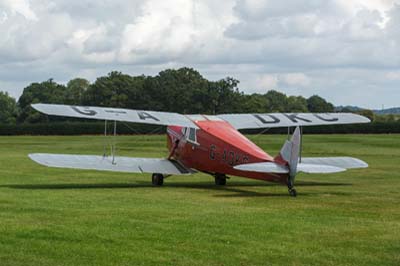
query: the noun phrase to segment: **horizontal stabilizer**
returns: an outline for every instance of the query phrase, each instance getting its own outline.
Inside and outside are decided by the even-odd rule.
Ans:
[[[347,169],[338,167],[327,165],[309,164],[303,163],[299,163],[297,166],[297,172],[312,173],[322,173],[320,174],[329,173],[334,173],[346,171],[346,170]]]
[[[301,163],[309,164],[326,165],[333,166],[341,168],[349,169],[362,168],[367,168],[369,165],[365,162],[359,159],[350,157],[304,157],[301,159]]]
[[[38,153],[36,154],[29,154],[29,157],[34,161],[40,164],[50,167],[81,169],[92,170],[109,171],[133,173],[157,173],[171,175],[180,175],[193,173],[194,172],[175,161],[165,159],[149,158],[116,157],[115,156],[113,164],[113,157],[108,157],[88,155],[75,155],[53,154],[48,154]]]
[[[254,163],[238,165],[234,167],[235,169],[245,171],[264,173],[272,173],[285,174],[289,173],[289,168],[286,166],[271,162],[262,162],[260,163]],[[297,166],[297,172],[314,173],[333,173],[345,171],[346,169],[338,167],[328,165],[314,164],[299,163]]]
[[[301,159],[301,162],[298,163],[296,172],[313,173],[334,173],[346,171],[347,169],[364,168],[368,167],[368,164],[361,160],[356,158],[348,157],[306,157]],[[256,163],[243,164],[233,167],[238,170],[255,172],[266,173],[278,173],[282,174],[289,173],[289,169],[287,166],[279,164],[272,162],[262,162]]]
[[[243,164],[235,166],[234,165],[234,169],[244,171],[256,172],[265,173],[278,173],[282,174],[289,173],[289,168],[283,165],[278,164],[273,162],[262,162],[258,163],[255,163]]]

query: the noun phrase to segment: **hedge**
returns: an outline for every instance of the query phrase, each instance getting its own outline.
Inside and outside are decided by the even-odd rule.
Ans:
[[[372,122],[374,123],[362,124],[334,125],[320,126],[311,126],[303,127],[303,133],[306,134],[383,134],[400,133],[400,122]],[[287,134],[288,130],[287,128],[271,128],[273,129],[263,130],[255,129],[248,130],[244,130],[241,132],[249,134],[257,134],[261,133],[270,134]]]
[[[51,122],[49,123],[26,124],[12,125],[0,125],[0,135],[89,135],[104,134],[105,126],[104,122]],[[140,124],[117,123],[117,134],[161,134],[166,132],[165,126],[160,126]],[[107,126],[107,134],[113,134],[113,122],[109,122]]]
[[[7,125],[0,125],[0,135],[79,135],[104,134],[104,122],[48,122],[50,123],[29,124]],[[400,133],[400,122],[376,122],[368,124],[340,125],[304,127],[302,131],[306,134],[332,134],[336,133],[345,134],[353,134],[357,133],[362,134],[377,134]],[[164,134],[166,131],[166,127],[160,126],[140,124],[124,123],[119,122],[117,125],[117,134]],[[243,130],[240,132],[248,134],[287,134],[287,128],[273,128],[275,129],[261,130],[259,129]],[[113,122],[108,123],[108,134],[112,133],[113,129]]]

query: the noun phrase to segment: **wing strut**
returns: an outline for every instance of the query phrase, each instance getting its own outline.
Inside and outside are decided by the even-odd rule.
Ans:
[[[116,143],[117,125],[116,120],[114,120],[113,136],[113,140],[111,144],[110,150],[112,159],[112,164],[115,165],[116,165],[115,156],[116,158]],[[103,158],[107,157],[107,129],[108,127],[107,120],[105,120],[104,129],[104,139],[103,154]]]
[[[105,120],[104,131],[104,141],[103,154],[103,158],[107,157],[106,156],[107,142],[107,120]]]
[[[114,132],[113,137],[112,152],[112,164],[114,165],[116,164],[115,160],[116,146],[116,133],[117,127],[116,120],[114,120]]]
[[[304,127],[300,126],[300,142],[299,157],[299,162],[300,164],[302,160],[302,156],[303,140],[303,128]]]

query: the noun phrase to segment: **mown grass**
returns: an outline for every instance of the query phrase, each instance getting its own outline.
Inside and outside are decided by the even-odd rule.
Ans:
[[[43,167],[29,160],[27,154],[34,152],[103,154],[103,138],[99,136],[61,137],[0,137],[0,265],[246,265],[400,265],[400,135],[309,135],[304,138],[304,156],[332,156],[343,155],[361,158],[371,164],[368,169],[355,170],[333,175],[298,175],[296,185],[299,197],[290,199],[284,186],[240,178],[230,178],[226,187],[218,188],[213,185],[213,178],[203,174],[168,178],[162,188],[151,187],[149,175],[55,169]],[[119,155],[157,157],[166,155],[165,136],[122,136],[118,138]],[[286,136],[266,135],[249,137],[272,154],[277,154]]]

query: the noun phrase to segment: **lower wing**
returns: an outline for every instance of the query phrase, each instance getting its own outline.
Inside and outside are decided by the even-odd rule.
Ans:
[[[157,173],[171,175],[181,175],[194,173],[194,171],[185,167],[176,161],[164,159],[150,158],[115,157],[108,157],[88,155],[77,155],[55,154],[35,153],[37,154],[29,154],[29,157],[34,161],[42,165],[50,167],[81,169],[91,170],[110,171],[134,173]]]

